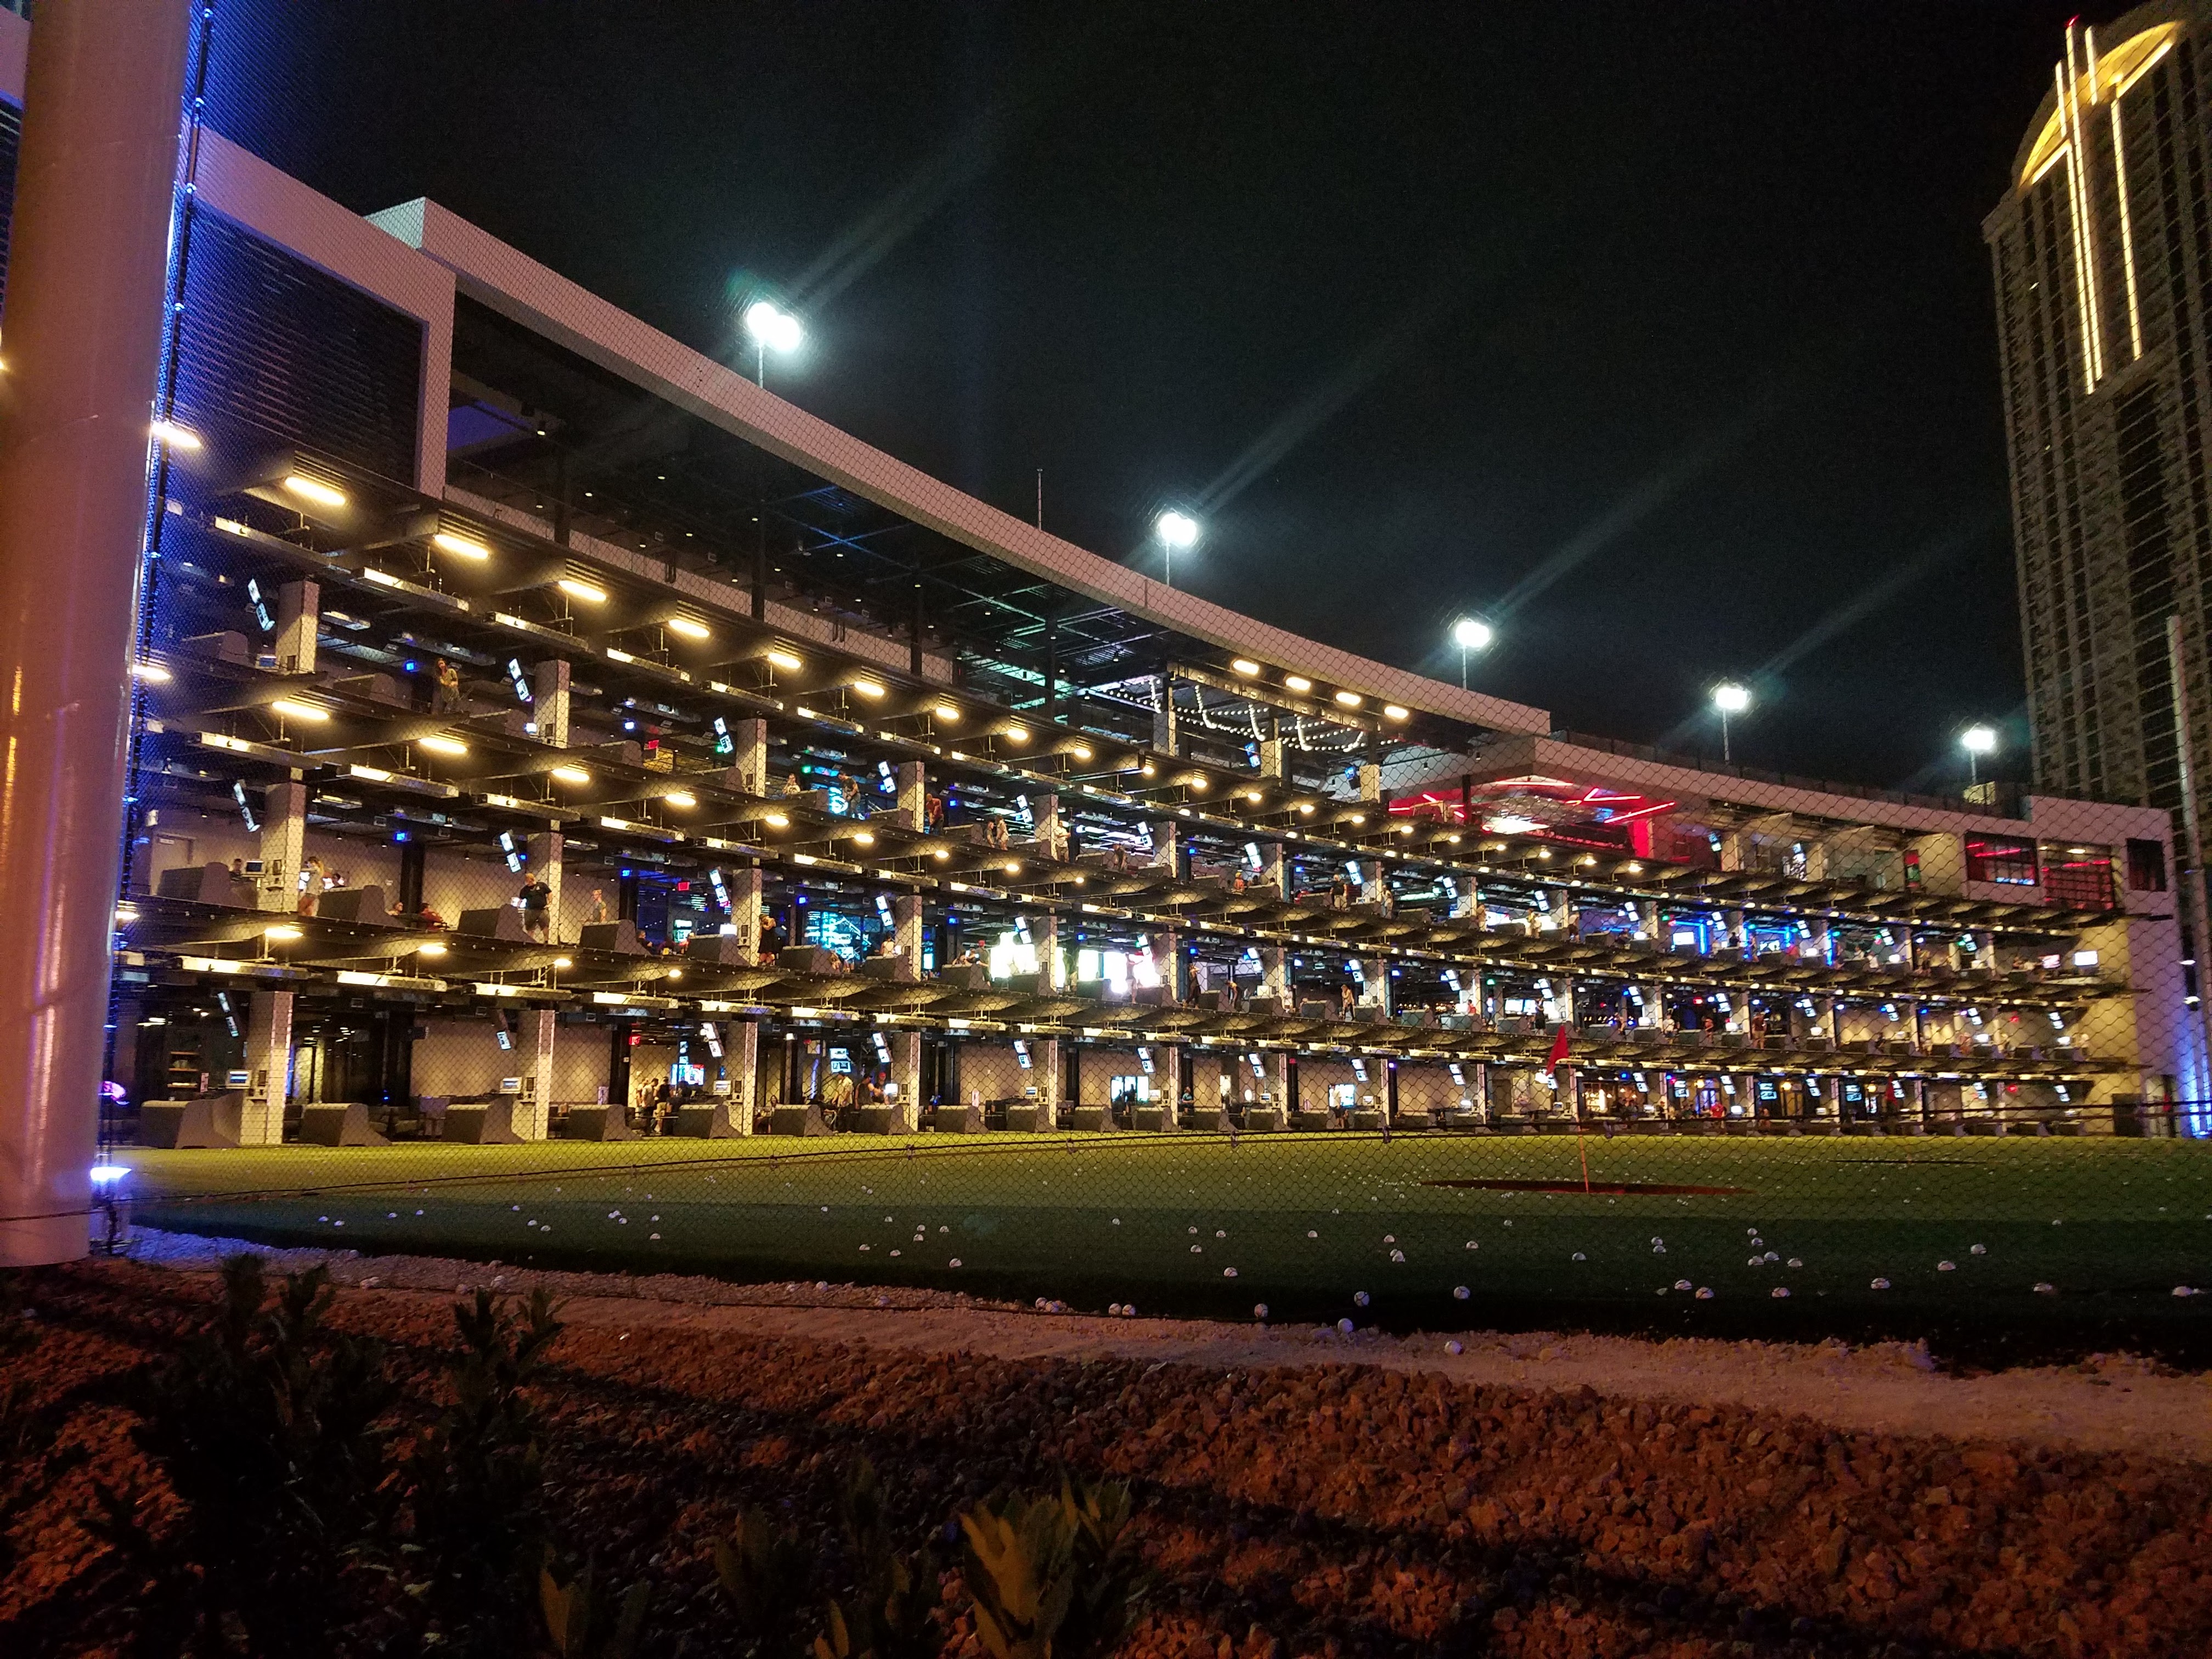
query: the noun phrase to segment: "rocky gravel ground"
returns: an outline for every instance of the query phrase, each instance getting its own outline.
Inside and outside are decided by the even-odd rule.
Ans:
[[[834,1492],[851,1454],[864,1450],[882,1473],[897,1517],[918,1535],[999,1486],[1040,1484],[1056,1466],[1129,1480],[1160,1589],[1125,1654],[1199,1656],[1492,1653],[1512,1656],[2021,1654],[2168,1656],[2212,1652],[2212,1486],[2203,1467],[2172,1453],[1855,1429],[1765,1407],[1654,1397],[1652,1389],[1515,1386],[1316,1349],[1273,1363],[1206,1364],[1102,1351],[1010,1357],[937,1345],[915,1349],[624,1316],[621,1304],[579,1305],[556,1349],[549,1468],[564,1531],[616,1583],[651,1582],[647,1655],[736,1653],[708,1559],[742,1503],[776,1504],[817,1540],[825,1580],[835,1578]],[[76,1656],[121,1650],[134,1587],[85,1528],[94,1478],[118,1484],[135,1462],[114,1382],[193,1320],[212,1289],[202,1278],[112,1261],[45,1272],[27,1286],[41,1340],[7,1367],[30,1406],[59,1402],[88,1461],[43,1497],[25,1492],[22,1461],[0,1436],[0,1494],[10,1519],[0,1559],[0,1655]],[[451,1285],[342,1291],[336,1319],[394,1343],[403,1378],[419,1396],[452,1333]],[[947,1579],[945,1652],[980,1652]]]

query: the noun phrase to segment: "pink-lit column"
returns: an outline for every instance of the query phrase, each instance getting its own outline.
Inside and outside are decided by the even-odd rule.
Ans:
[[[161,350],[167,241],[191,9],[181,0],[42,0],[31,39],[0,376],[0,1267],[64,1261],[84,1255],[118,867],[136,583],[145,515],[149,420]]]

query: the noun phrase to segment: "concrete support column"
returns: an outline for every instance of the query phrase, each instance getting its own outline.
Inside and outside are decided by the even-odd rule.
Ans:
[[[922,978],[925,933],[922,898],[917,895],[902,895],[891,900],[895,944],[898,957],[906,965],[906,976],[917,982]],[[752,872],[757,884],[759,872]]]
[[[1045,855],[1054,860],[1064,860],[1068,855],[1066,838],[1060,819],[1059,798],[1056,793],[1046,793],[1030,797],[1035,838]]]
[[[1742,909],[1730,909],[1723,913],[1723,923],[1725,931],[1724,945],[1743,950],[1748,949],[1746,914]]]
[[[1719,851],[1720,868],[1725,872],[1740,871],[1742,867],[1743,837],[1741,831],[1730,830],[1719,832]]]
[[[1174,933],[1152,934],[1150,945],[1156,965],[1170,1000],[1182,1002],[1188,994],[1188,972],[1179,935]]]
[[[58,1262],[84,1255],[121,833],[132,627],[148,499],[148,422],[157,389],[184,70],[198,6],[130,0],[59,0],[42,6],[28,48],[26,108],[15,181],[7,300],[8,400],[0,418],[0,672],[9,687],[0,713],[0,913],[11,920],[0,941],[0,1267]]]
[[[550,890],[547,908],[546,944],[556,945],[562,942],[562,915],[564,836],[559,830],[551,830],[528,837],[526,847],[528,872],[542,879]]]
[[[1162,755],[1172,755],[1176,752],[1177,732],[1173,697],[1173,682],[1170,677],[1162,674],[1156,678],[1157,704],[1154,712],[1152,747]]]
[[[726,878],[726,884],[732,905],[731,921],[747,949],[757,954],[760,947],[763,899],[763,871],[757,865],[737,871]]]
[[[1358,1000],[1360,1006],[1382,1009],[1387,1015],[1389,1006],[1389,981],[1387,958],[1364,958],[1359,961],[1361,987]]]
[[[1378,802],[1382,799],[1381,768],[1379,764],[1371,761],[1360,763],[1357,770],[1358,798],[1364,802]]]
[[[316,672],[319,584],[304,580],[283,585],[279,591],[274,647],[278,672],[286,674],[311,674]]]
[[[1040,1127],[1059,1127],[1062,1116],[1060,1109],[1061,1055],[1060,1042],[1057,1038],[1038,1040],[1032,1044],[1032,1079],[1036,1089]]]
[[[1287,769],[1288,747],[1279,738],[1262,739],[1259,744],[1259,773],[1261,777],[1279,783],[1286,782],[1289,775]]]
[[[249,1079],[241,1120],[240,1141],[241,1146],[276,1146],[282,1141],[289,1076],[294,993],[257,990],[251,994],[245,1057]]]
[[[1176,823],[1171,818],[1153,821],[1149,827],[1152,842],[1152,865],[1172,869],[1177,867],[1179,841]]]
[[[901,822],[908,829],[918,833],[926,830],[927,786],[926,768],[920,761],[901,763],[894,769],[896,806]]]
[[[1181,1092],[1185,1073],[1185,1056],[1182,1049],[1176,1044],[1161,1045],[1154,1050],[1154,1084],[1164,1107],[1163,1127],[1171,1131],[1182,1121]]]
[[[554,1085],[553,1054],[557,1021],[552,1009],[524,1009],[520,1014],[520,1039],[518,1059],[523,1086],[512,1123],[514,1133],[524,1140],[543,1140],[548,1137]]]
[[[1038,917],[1030,919],[1031,941],[1037,956],[1041,984],[1046,990],[1055,991],[1062,988],[1058,939],[1058,915],[1049,911]]]
[[[772,792],[767,775],[767,722],[762,719],[728,720],[726,727],[732,750],[727,758],[727,770],[733,775],[734,786],[742,793],[763,796]]]
[[[1256,884],[1273,895],[1286,899],[1291,896],[1291,865],[1280,842],[1261,844],[1261,862]]]
[[[896,1097],[892,1103],[892,1133],[910,1133],[918,1131],[921,1106],[922,1039],[920,1031],[902,1030],[887,1033],[887,1044],[890,1054],[890,1079],[896,1086]]]
[[[1576,932],[1577,916],[1571,892],[1564,887],[1547,890],[1546,896],[1548,919],[1552,925],[1551,931],[1571,939]]]
[[[532,689],[532,718],[538,740],[554,747],[569,747],[570,665],[565,660],[546,659],[535,665]]]
[[[264,869],[258,903],[261,910],[286,913],[296,912],[299,896],[296,878],[304,863],[307,792],[303,783],[292,782],[270,786],[265,790],[258,848]]]
[[[736,1133],[742,1135],[756,1133],[756,1113],[763,1097],[760,1085],[760,1027],[756,1020],[738,1020],[724,1024],[725,1069],[731,1082],[729,1121]]]
[[[1281,1000],[1288,1008],[1290,998],[1290,987],[1287,951],[1280,946],[1262,946],[1258,948],[1261,973],[1260,995]]]
[[[1645,901],[1638,903],[1638,909],[1639,925],[1645,937],[1657,942],[1663,950],[1669,942],[1661,937],[1662,928],[1659,906],[1656,901]]]

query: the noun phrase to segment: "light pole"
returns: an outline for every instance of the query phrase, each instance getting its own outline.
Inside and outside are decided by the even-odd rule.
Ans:
[[[1729,680],[1716,685],[1711,693],[1713,702],[1720,715],[1723,749],[1723,764],[1732,764],[1729,733],[1729,716],[1747,711],[1751,703],[1751,695],[1747,687]]]
[[[1175,549],[1191,547],[1198,538],[1199,527],[1196,520],[1178,510],[1170,509],[1160,514],[1156,520],[1156,532],[1163,545],[1164,556],[1164,585],[1172,588],[1172,560]]]
[[[743,314],[745,325],[755,343],[757,354],[757,383],[765,388],[765,352],[770,348],[785,354],[798,349],[804,338],[804,330],[798,319],[765,299],[754,301]]]
[[[1462,683],[1463,690],[1468,688],[1468,659],[1471,653],[1485,650],[1494,641],[1494,629],[1486,623],[1473,617],[1462,617],[1454,623],[1451,632],[1452,641],[1459,647],[1462,661]]]
[[[1998,733],[1989,725],[1978,723],[1966,728],[1960,733],[1959,742],[1969,758],[1970,786],[1978,786],[1978,759],[1993,753],[1998,746]]]

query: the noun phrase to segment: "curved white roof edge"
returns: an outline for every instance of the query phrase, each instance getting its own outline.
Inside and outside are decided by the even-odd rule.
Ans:
[[[1498,731],[1544,735],[1552,728],[1547,711],[1452,686],[1297,635],[1159,583],[978,501],[785,401],[738,373],[621,310],[431,201],[420,198],[368,216],[369,221],[454,273],[460,291],[687,411],[961,544],[1105,604],[1229,650],[1382,702]]]

